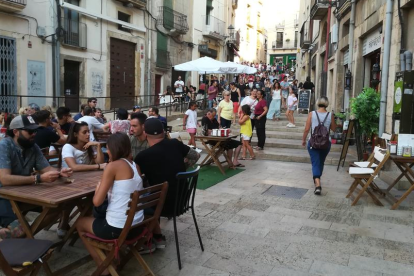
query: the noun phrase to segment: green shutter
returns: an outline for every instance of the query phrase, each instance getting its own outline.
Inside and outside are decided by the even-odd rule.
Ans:
[[[168,49],[168,43],[167,36],[163,35],[161,32],[157,32],[157,50],[162,50],[167,51]]]
[[[207,0],[207,9],[212,10],[214,9],[213,4],[213,0]]]
[[[163,15],[163,27],[168,30],[170,30],[174,28],[174,22],[173,5],[172,0],[164,0]]]
[[[164,4],[163,5],[171,9],[173,9],[173,4],[172,0],[164,0]]]

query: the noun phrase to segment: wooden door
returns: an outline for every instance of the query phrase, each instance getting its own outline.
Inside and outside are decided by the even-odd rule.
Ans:
[[[127,109],[131,108],[135,101],[135,56],[136,44],[117,39],[111,38],[110,53],[110,86],[111,108],[117,108],[122,107]]]
[[[76,112],[80,110],[79,93],[79,75],[80,63],[75,61],[64,60],[64,88],[65,102],[65,106],[71,110],[71,112]]]

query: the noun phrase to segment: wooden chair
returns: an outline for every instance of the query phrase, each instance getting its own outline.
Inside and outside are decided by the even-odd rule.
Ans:
[[[168,134],[168,138],[171,139],[176,139],[182,142],[182,139],[179,132],[169,132],[171,133],[166,133]]]
[[[113,263],[114,260],[119,260],[118,252],[121,246],[126,245],[130,251],[123,259],[119,268],[120,270],[134,255],[149,276],[154,274],[141,256],[138,251],[141,246],[152,238],[152,231],[157,223],[163,207],[169,183],[165,182],[164,183],[137,191],[131,194],[131,200],[128,205],[128,210],[126,211],[127,219],[124,227],[118,239],[110,240],[104,240],[99,238],[92,234],[86,234],[87,241],[95,250],[102,261],[92,275],[95,276],[101,275],[103,271],[107,268],[112,276],[118,276]],[[143,210],[151,207],[155,207],[155,211],[153,216],[145,219],[139,224],[132,226],[133,219],[136,213]],[[127,236],[131,228],[144,227],[143,232],[138,236],[132,239],[127,240]]]
[[[349,174],[355,179],[349,189],[349,193],[347,194],[346,198],[348,198],[352,195],[356,188],[360,185],[362,188],[356,196],[351,205],[354,207],[365,191],[372,198],[377,205],[383,206],[384,205],[380,202],[369,188],[371,188],[374,190],[379,190],[379,188],[374,184],[374,180],[378,175],[381,169],[387,161],[390,155],[388,151],[382,150],[374,152],[374,162],[378,163],[375,170],[371,167],[362,168],[352,167],[349,170]]]
[[[32,276],[37,275],[43,266],[46,275],[53,275],[47,263],[54,249],[50,249],[53,244],[53,241],[33,239],[7,239],[0,242],[0,269],[8,276],[17,276],[30,274]],[[25,250],[30,251],[28,255],[20,253]]]
[[[186,213],[190,209],[191,209],[194,222],[200,245],[202,252],[204,249],[195,215],[194,208],[194,202],[197,183],[200,167],[198,166],[195,170],[186,172],[178,173],[176,177],[178,181],[177,184],[175,196],[175,200],[173,216],[174,232],[175,237],[176,247],[179,269],[181,270],[182,267],[181,262],[179,246],[178,235],[176,223],[176,218]]]
[[[51,166],[55,166],[61,167],[59,166],[61,163],[61,155],[60,150],[58,154],[52,154],[54,155],[49,154],[49,152],[50,148],[48,147],[46,148],[42,148],[41,150],[44,156]]]
[[[351,167],[368,168],[373,168],[377,167],[377,164],[375,163],[375,159],[374,157],[376,152],[383,150],[381,147],[375,147],[373,151],[367,160],[367,161],[358,162],[354,162],[350,165]]]
[[[93,135],[94,135],[96,141],[102,142],[106,142],[111,134],[111,132],[97,131],[93,131]]]

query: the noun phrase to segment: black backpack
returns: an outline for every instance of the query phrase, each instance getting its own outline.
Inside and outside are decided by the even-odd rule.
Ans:
[[[328,112],[323,122],[321,123],[317,112],[313,112],[316,114],[318,121],[318,127],[317,125],[312,133],[312,129],[311,131],[310,146],[312,149],[327,149],[329,146],[330,141],[329,140],[329,129],[326,128],[324,124],[328,117],[330,113]]]

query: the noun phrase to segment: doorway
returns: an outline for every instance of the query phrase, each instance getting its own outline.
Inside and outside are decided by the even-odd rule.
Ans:
[[[155,88],[154,101],[153,101],[155,105],[158,105],[159,103],[159,94],[161,94],[163,92],[161,88],[161,85],[162,75],[155,74]]]
[[[135,101],[135,56],[136,44],[127,41],[111,38],[110,45],[110,86],[111,108],[118,108],[122,107],[127,109],[132,107],[132,106]]]
[[[75,111],[79,111],[80,107],[79,96],[79,77],[80,62],[72,61],[68,60],[64,60],[64,84],[65,106],[73,112]]]

